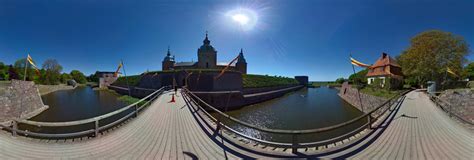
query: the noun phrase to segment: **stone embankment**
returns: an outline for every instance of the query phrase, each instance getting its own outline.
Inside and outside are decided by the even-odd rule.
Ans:
[[[348,84],[348,82],[343,83],[343,84],[339,90],[339,94],[338,95],[347,102],[361,111],[366,113],[370,111],[384,103],[387,99],[370,95],[364,93],[358,93],[357,89]],[[360,94],[360,100],[359,98],[359,94]]]
[[[451,108],[452,113],[458,116],[471,123],[474,123],[474,90],[472,89],[457,89],[455,90],[448,90],[443,92],[439,97],[440,99],[449,103],[450,103],[453,108]]]
[[[44,105],[40,96],[38,88],[33,82],[28,81],[12,80],[11,85],[1,90],[0,91],[0,123],[6,124],[10,123],[14,119],[27,119],[35,116],[48,108],[48,106]]]

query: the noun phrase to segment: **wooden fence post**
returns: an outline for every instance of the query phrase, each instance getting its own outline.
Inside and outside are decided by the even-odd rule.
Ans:
[[[96,119],[95,122],[95,135],[93,136],[98,137],[99,137],[99,120]]]
[[[372,122],[371,114],[369,114],[368,117],[368,129],[372,129],[371,124],[372,123],[371,120]]]
[[[17,136],[17,131],[18,127],[17,122],[18,121],[14,120],[12,122],[12,136],[15,137]]]
[[[297,153],[298,145],[298,143],[297,134],[293,134],[292,137],[292,153],[295,153],[293,154]]]

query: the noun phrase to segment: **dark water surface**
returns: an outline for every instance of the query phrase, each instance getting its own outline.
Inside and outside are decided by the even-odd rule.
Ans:
[[[345,122],[364,114],[346,102],[337,95],[338,90],[325,87],[320,88],[305,88],[288,94],[282,97],[265,102],[245,107],[241,109],[227,112],[226,113],[243,121],[262,127],[273,129],[300,130],[321,128]],[[291,142],[291,136],[270,134],[261,132],[253,129],[249,129],[240,125],[226,121],[231,127],[254,137],[281,142]],[[362,121],[352,125],[327,133],[307,135],[300,136],[297,140],[305,142],[321,140],[337,136],[352,130],[362,125],[366,121]]]
[[[87,119],[108,113],[119,109],[127,105],[119,100],[118,99],[118,95],[108,91],[102,90],[94,90],[90,87],[84,87],[80,87],[70,90],[61,90],[42,96],[42,99],[45,105],[49,105],[49,108],[40,114],[30,119],[30,120],[44,122],[62,122]],[[39,127],[24,125],[20,125],[20,128],[26,129],[32,131],[44,133],[65,133],[90,129],[94,128],[94,124],[90,124],[86,125],[82,125],[69,127]],[[126,115],[126,112],[115,117],[101,121],[101,126],[112,122],[112,120],[117,119],[121,116]]]

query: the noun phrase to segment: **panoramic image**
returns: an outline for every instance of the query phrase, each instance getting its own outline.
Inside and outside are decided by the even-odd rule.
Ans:
[[[470,0],[280,0],[51,0],[0,0],[0,159],[257,159],[406,159],[410,160],[435,159],[449,160],[453,159],[472,160],[474,156],[474,2]]]

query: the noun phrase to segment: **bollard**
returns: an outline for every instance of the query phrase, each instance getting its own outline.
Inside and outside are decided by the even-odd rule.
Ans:
[[[293,134],[292,139],[292,153],[296,154],[297,153],[298,145],[297,134]]]

